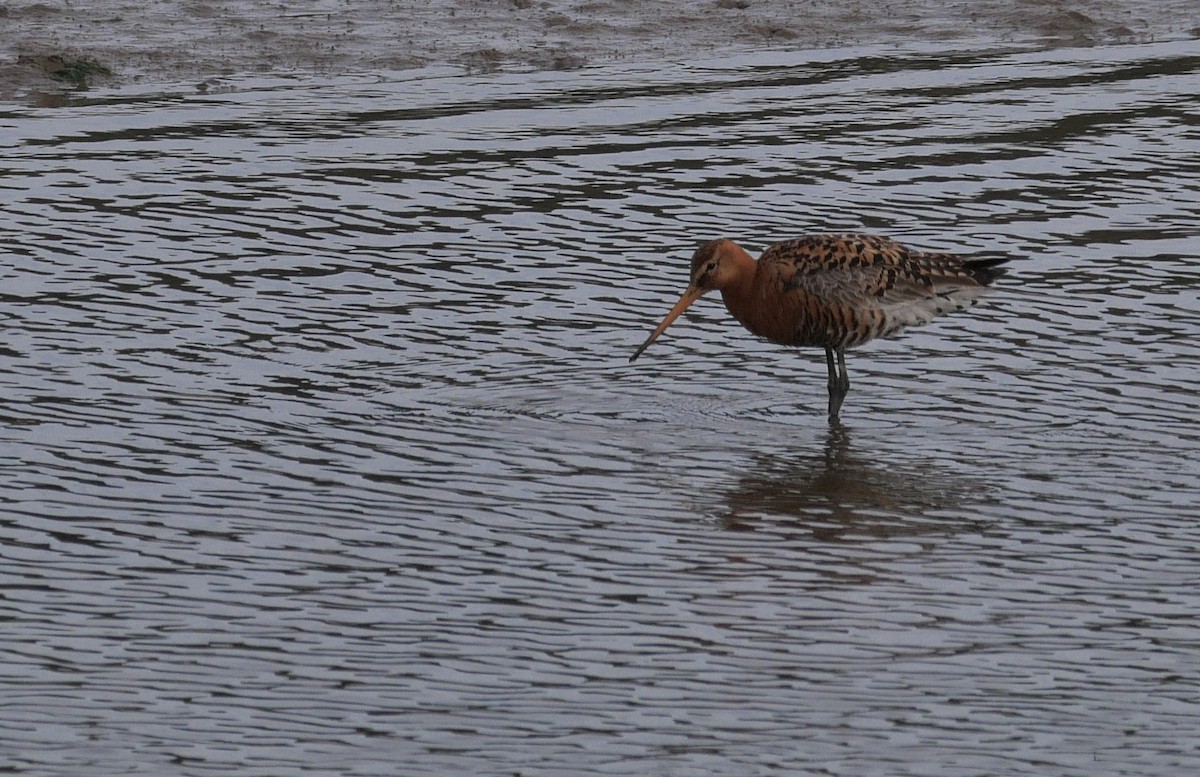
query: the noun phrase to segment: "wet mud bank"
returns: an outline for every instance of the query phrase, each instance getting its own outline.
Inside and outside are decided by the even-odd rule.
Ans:
[[[519,69],[569,69],[615,61],[687,60],[751,49],[807,49],[862,44],[965,41],[1038,42],[1050,46],[1132,42],[1200,35],[1200,8],[1191,0],[1164,0],[1151,4],[1105,0],[983,0],[967,3],[944,0],[900,0],[880,4],[826,0],[674,0],[650,4],[627,0],[442,0],[438,2],[371,0],[351,4],[319,0],[298,11],[274,4],[212,0],[180,0],[137,6],[115,0],[23,2],[0,2],[0,97],[86,87],[217,79],[260,73],[313,73],[336,75],[454,64],[470,70]]]

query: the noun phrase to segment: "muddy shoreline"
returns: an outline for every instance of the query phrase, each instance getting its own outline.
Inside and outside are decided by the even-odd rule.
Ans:
[[[1153,4],[1108,0],[903,0],[870,3],[835,0],[670,0],[648,4],[631,0],[435,0],[431,2],[368,0],[351,4],[327,0],[306,3],[302,11],[275,4],[214,0],[169,0],[138,7],[119,0],[20,2],[0,0],[0,97],[100,86],[165,83],[259,74],[309,73],[330,75],[397,70],[448,64],[472,70],[517,69],[568,69],[620,61],[690,60],[755,49],[807,49],[869,44],[980,41],[1067,46],[1125,43],[1200,36],[1200,7],[1192,0],[1160,0]]]

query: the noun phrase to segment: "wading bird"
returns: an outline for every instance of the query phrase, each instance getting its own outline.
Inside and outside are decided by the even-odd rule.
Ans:
[[[835,421],[849,386],[844,351],[876,338],[893,336],[909,326],[922,324],[941,314],[969,307],[1005,270],[999,267],[1007,258],[968,258],[952,254],[919,252],[883,237],[864,235],[812,235],[770,246],[757,261],[730,239],[717,239],[702,244],[692,256],[690,282],[682,297],[629,360],[634,360],[682,313],[708,291],[719,290],[730,313],[749,331],[780,345],[824,347],[828,367],[829,417]]]

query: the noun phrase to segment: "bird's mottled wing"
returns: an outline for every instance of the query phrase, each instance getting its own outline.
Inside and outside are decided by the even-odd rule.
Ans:
[[[881,237],[861,235],[816,235],[773,245],[759,259],[772,267],[789,290],[799,290],[825,302],[874,307],[884,307],[909,300],[934,296],[935,288],[932,276],[914,260],[917,255],[898,243]]]
[[[876,337],[885,337],[949,311],[968,307],[985,288],[964,266],[962,258],[957,255],[915,252],[887,238],[863,235],[815,235],[773,245],[761,256],[762,271],[773,273],[797,306],[809,310],[801,340],[827,343],[835,347],[850,347]]]

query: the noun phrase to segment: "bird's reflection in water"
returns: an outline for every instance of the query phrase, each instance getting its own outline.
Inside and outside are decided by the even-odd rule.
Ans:
[[[773,531],[802,529],[808,536],[830,541],[846,540],[852,537],[880,538],[943,533],[967,528],[961,518],[948,516],[972,498],[982,498],[987,485],[977,479],[940,472],[936,463],[912,457],[910,453],[895,458],[903,463],[855,452],[849,429],[838,422],[831,422],[821,453],[758,457],[748,473],[726,494],[722,525],[729,530],[753,531],[770,526]]]

